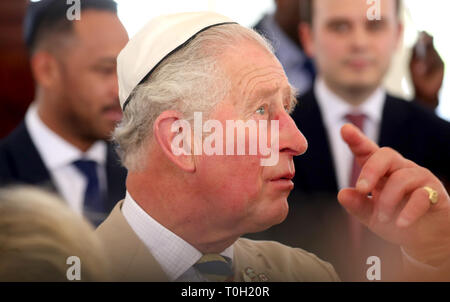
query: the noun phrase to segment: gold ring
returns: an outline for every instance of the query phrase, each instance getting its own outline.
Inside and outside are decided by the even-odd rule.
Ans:
[[[426,186],[422,188],[424,189],[429,193],[428,198],[433,206],[434,205],[438,202],[438,192],[433,189],[427,186]]]

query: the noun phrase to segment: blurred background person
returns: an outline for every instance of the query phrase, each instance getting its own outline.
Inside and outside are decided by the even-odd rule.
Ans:
[[[310,150],[309,155],[313,161],[321,163],[323,169],[317,171],[317,178],[313,177],[303,164],[308,160],[299,158],[297,178],[300,184],[297,189],[307,192],[336,192],[340,188],[351,186],[358,171],[354,170],[350,153],[339,138],[339,129],[345,122],[351,122],[364,129],[367,135],[382,146],[392,147],[406,157],[430,169],[444,181],[450,180],[450,161],[447,156],[450,152],[450,141],[445,138],[450,136],[450,124],[438,118],[414,103],[393,97],[386,92],[382,83],[403,32],[403,26],[398,17],[400,0],[381,0],[381,19],[370,21],[367,17],[367,11],[369,7],[365,1],[346,1],[337,6],[330,0],[307,1],[313,5],[311,19],[302,25],[300,34],[307,53],[314,57],[318,71],[318,77],[313,89],[299,98],[301,102],[294,115],[299,126],[311,133]],[[347,6],[352,8],[353,17],[350,11],[346,12]],[[301,172],[308,171],[307,177]],[[325,179],[325,171],[330,171]]]
[[[369,5],[363,0],[330,1],[326,0],[301,1],[302,22],[299,33],[305,52],[314,59],[317,69],[317,78],[312,89],[299,98],[299,104],[293,114],[298,127],[308,139],[309,147],[304,156],[294,158],[296,173],[294,180],[295,187],[289,198],[291,211],[286,221],[265,234],[261,234],[258,238],[279,240],[289,245],[302,246],[334,264],[339,275],[346,281],[366,281],[366,261],[369,256],[379,256],[384,264],[383,280],[395,279],[401,260],[399,249],[380,240],[338,206],[335,196],[340,189],[355,186],[360,170],[349,150],[340,137],[340,129],[346,123],[351,122],[360,128],[373,140],[382,146],[392,147],[406,157],[428,168],[445,182],[450,181],[450,124],[414,102],[409,102],[387,94],[382,82],[389,68],[393,55],[402,36],[403,28],[399,18],[400,1],[381,0],[381,19],[370,21],[367,16]]]
[[[305,53],[298,34],[298,26],[300,22],[300,0],[275,0],[276,7],[274,14],[266,14],[253,28],[267,38],[274,48],[276,55],[283,67],[290,83],[297,89],[300,94],[307,92],[311,88],[315,75],[315,68],[311,59]]]
[[[301,40],[298,34],[298,28],[301,20],[309,19],[310,9],[305,9],[309,2],[305,0],[274,0],[275,10],[273,13],[267,13],[254,25],[254,29],[265,36],[271,43],[275,50],[278,58],[282,64],[286,72],[291,83],[299,90],[299,94],[304,94],[311,88],[316,74],[314,63],[312,59],[304,51]],[[439,94],[444,78],[444,63],[434,46],[433,37],[427,33],[421,32],[418,37],[418,41],[411,49],[412,53],[408,68],[401,72],[404,79],[408,72],[411,78],[411,87],[414,96],[412,100],[418,102],[431,109],[435,110],[439,104]],[[399,68],[402,62],[396,62],[394,69]],[[387,80],[391,80],[395,78],[393,70],[391,75]],[[402,56],[408,56],[408,53],[400,51]],[[395,87],[396,83],[390,83],[389,88]],[[400,87],[394,90],[402,90]],[[399,95],[409,94],[405,92]]]
[[[29,52],[31,68],[36,85],[35,100],[28,110],[24,120],[9,136],[0,143],[0,184],[21,183],[45,186],[58,192],[76,212],[85,214],[91,222],[97,225],[105,218],[116,202],[124,196],[126,171],[120,165],[111,144],[106,142],[115,125],[122,117],[118,99],[118,88],[116,72],[116,57],[128,40],[127,33],[116,15],[117,7],[113,0],[81,0],[80,13],[80,20],[72,21],[68,19],[68,9],[72,6],[63,1],[45,0],[38,2],[31,2],[27,10],[24,26],[24,38]]]
[[[74,213],[55,195],[33,187],[12,187],[0,189],[0,282],[68,281],[67,272],[72,265],[67,263],[68,257],[75,256],[80,259],[79,276],[82,281],[108,281],[108,264],[105,260],[103,246],[89,223]]]
[[[450,124],[414,102],[409,102],[387,94],[382,83],[403,33],[403,26],[399,18],[400,0],[380,0],[380,19],[371,20],[366,16],[370,6],[364,1],[345,0],[337,2],[323,0],[309,1],[310,19],[300,27],[300,31],[305,51],[314,58],[317,68],[318,76],[313,89],[299,98],[301,104],[294,113],[294,119],[301,130],[309,140],[309,149],[305,156],[294,159],[296,168],[295,190],[306,194],[327,193],[336,194],[340,188],[354,187],[361,170],[339,135],[340,128],[347,122],[353,123],[381,146],[391,147],[407,158],[429,169],[447,183],[450,179]],[[369,256],[387,254],[383,259],[395,259],[395,251],[367,231],[361,224],[341,211],[343,216],[336,219],[342,229],[339,236],[343,250],[339,264],[344,276],[365,279],[366,260]],[[385,272],[396,266],[385,263]],[[306,197],[293,202],[309,202]]]
[[[413,48],[409,67],[413,84],[414,84],[415,96],[414,101],[415,101],[434,111],[439,106],[439,94],[444,78],[444,63],[434,46],[433,37],[425,32],[421,32],[417,42]]]

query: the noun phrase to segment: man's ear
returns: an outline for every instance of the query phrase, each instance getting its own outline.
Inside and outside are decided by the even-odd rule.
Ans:
[[[34,54],[33,54],[30,60],[31,69],[34,78],[39,85],[43,87],[50,87],[54,85],[58,79],[59,73],[58,63],[55,57],[49,53],[44,51],[40,51]]]
[[[315,54],[312,29],[311,25],[305,22],[301,22],[298,26],[299,41],[300,41],[307,56],[311,58],[313,58]]]
[[[169,160],[185,172],[195,172],[195,164],[191,141],[192,137],[190,124],[186,121],[181,119],[181,113],[174,111],[165,111],[160,114],[154,123],[153,128],[153,134],[160,147]]]

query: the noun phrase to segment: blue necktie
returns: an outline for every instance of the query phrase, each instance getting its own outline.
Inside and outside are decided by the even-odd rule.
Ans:
[[[84,215],[94,226],[98,226],[103,220],[106,211],[98,177],[97,170],[97,164],[95,161],[82,159],[73,162],[74,166],[83,174],[87,181],[87,185],[84,197]]]

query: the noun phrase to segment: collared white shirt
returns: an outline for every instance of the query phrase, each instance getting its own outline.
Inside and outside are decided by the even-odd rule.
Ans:
[[[273,15],[265,15],[261,22],[261,27],[269,40],[271,40],[273,46],[277,57],[284,69],[289,81],[298,91],[299,95],[307,92],[312,86],[313,80],[311,76],[303,67],[304,64],[308,58],[296,43],[289,37],[285,33],[276,22]]]
[[[349,148],[342,138],[340,133],[341,127],[345,124],[350,122],[344,117],[348,114],[363,114],[367,117],[364,122],[364,132],[367,137],[376,142],[378,142],[379,135],[382,117],[382,113],[386,97],[386,93],[384,89],[380,87],[365,101],[359,106],[352,106],[330,90],[322,78],[318,78],[315,84],[314,89],[329,141],[338,183],[339,190],[349,186],[350,176],[353,160],[353,156]]]
[[[155,258],[171,281],[180,281],[185,273],[202,257],[202,253],[180,237],[166,228],[154,219],[138,205],[127,190],[126,196],[121,209],[123,214],[129,225]],[[226,249],[220,254],[233,260],[233,245]]]
[[[107,147],[105,142],[101,141],[94,143],[88,151],[84,153],[76,147],[72,145],[55,133],[44,124],[38,114],[37,107],[33,103],[27,111],[25,118],[25,123],[31,139],[50,174],[50,176],[58,191],[72,210],[81,215],[83,212],[84,196],[87,185],[86,177],[72,164],[75,160],[84,159],[94,160],[98,165],[98,173],[101,190],[106,193],[107,188],[105,167],[107,152]]]

